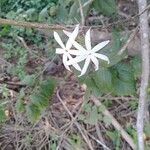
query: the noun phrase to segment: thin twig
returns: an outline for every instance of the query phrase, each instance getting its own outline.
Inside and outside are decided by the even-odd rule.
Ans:
[[[142,69],[141,84],[140,89],[139,102],[137,118],[137,126],[138,142],[138,146],[139,150],[144,150],[144,140],[143,135],[144,121],[144,117],[146,112],[145,105],[147,98],[147,92],[149,77],[149,47],[150,49],[149,40],[149,34],[148,36],[149,31],[148,14],[146,10],[144,13],[142,13],[139,19],[140,27],[140,32],[141,44],[142,62]],[[143,12],[147,6],[147,0],[138,0],[139,13]]]
[[[135,150],[136,149],[136,145],[134,144],[133,140],[130,135],[126,132],[118,122],[112,115],[105,107],[98,99],[93,96],[91,98],[95,105],[98,106],[102,106],[104,109],[104,111],[102,111],[103,114],[109,118],[110,118],[112,124],[115,128],[116,129],[119,131],[122,136],[126,141],[132,148],[133,149]]]
[[[89,136],[99,144],[102,145],[105,150],[112,150],[109,148],[103,143],[101,141],[97,139],[92,135],[88,133]]]
[[[78,112],[74,118],[75,119],[70,122],[68,123],[70,124],[67,124],[68,127],[64,130],[66,131],[62,131],[64,132],[61,134],[61,139],[60,139],[57,147],[56,150],[59,150],[59,148],[61,144],[65,134],[72,126],[78,117],[82,110],[83,104],[83,102],[81,106],[78,111]],[[59,94],[58,96],[57,94],[58,98],[59,100],[60,98]],[[66,126],[66,125],[65,125],[65,126]]]
[[[66,30],[70,28],[74,28],[74,25],[66,25],[68,26],[61,25],[50,25],[46,23],[29,22],[23,21],[17,21],[9,19],[6,19],[0,18],[0,25],[6,25],[17,26],[29,28],[47,29],[50,30]],[[150,8],[150,5],[147,6],[147,7],[138,14],[132,17],[128,18],[124,20],[118,21],[111,23],[106,26],[105,27],[106,28],[110,26],[115,25],[117,24],[126,22],[134,19],[140,16],[141,15]],[[87,2],[83,4],[82,8],[83,8],[92,3],[95,0],[91,0],[87,1]],[[100,28],[101,26],[101,28],[104,26],[101,25],[97,25],[99,26],[92,26],[92,28]],[[82,30],[83,28],[86,29],[90,27],[86,26],[82,26]]]
[[[83,11],[83,9],[81,1],[82,0],[78,0],[80,8],[81,21],[82,25],[82,27],[85,23],[85,19]]]
[[[81,129],[80,125],[76,122],[74,122],[74,123],[78,129],[85,141],[88,145],[90,149],[90,150],[94,150],[90,141],[88,138],[89,137],[85,135]],[[63,101],[59,95],[59,91],[57,91],[57,96],[59,100],[63,106],[64,108],[67,112],[73,121],[74,120],[75,120],[72,114]]]
[[[129,44],[134,38],[138,30],[138,27],[136,27],[133,31],[128,39],[124,45],[118,53],[118,55],[121,55],[127,48]]]
[[[2,64],[2,61],[5,65],[6,64],[10,66],[12,66],[12,64],[5,60],[6,59],[0,58],[0,62],[1,60],[0,64]]]
[[[109,150],[110,150],[109,147],[107,147],[104,143],[97,139],[86,131],[85,129],[80,126],[80,123],[79,125],[77,121],[76,123],[76,120],[80,113],[82,108],[82,106],[81,106],[79,111],[78,112],[78,113],[75,117],[71,116],[73,117],[69,116],[73,119],[71,122],[70,126],[67,128],[68,129],[64,131],[63,134],[67,132],[67,131],[70,127],[71,126],[72,126],[73,123],[77,126],[78,130],[83,133],[82,130],[83,130],[86,135],[86,138],[88,134],[94,141],[95,141],[103,147],[104,149]],[[63,105],[65,105],[65,107],[66,107],[65,103],[64,103],[59,95],[59,92],[57,92],[57,96],[59,100],[60,100]],[[69,111],[65,110],[70,114],[72,113],[68,110]],[[68,109],[67,107],[66,109]],[[58,150],[58,148],[56,149]]]
[[[87,1],[85,4],[84,2],[83,8],[92,3],[93,1],[94,3],[94,0],[91,0]]]
[[[97,122],[95,125],[96,132],[98,136],[98,139],[103,143],[105,144],[103,145],[106,145],[103,138],[100,130],[99,125]]]

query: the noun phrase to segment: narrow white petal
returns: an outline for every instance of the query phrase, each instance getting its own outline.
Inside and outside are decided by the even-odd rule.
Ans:
[[[71,71],[68,64],[67,63],[68,56],[67,55],[63,55],[63,63],[66,69],[70,71]]]
[[[81,67],[76,63],[72,64],[72,65],[76,70],[81,71]],[[68,56],[69,60],[73,60],[73,59],[69,53]],[[67,64],[68,66],[68,62],[67,60]]]
[[[107,45],[110,41],[108,40],[106,41],[104,41],[95,46],[92,50],[92,52],[97,52],[98,51]]]
[[[56,54],[64,54],[66,51],[64,49],[60,48],[56,48]]]
[[[99,62],[96,57],[92,56],[91,57],[91,61],[94,63],[95,67],[95,71],[97,71],[99,68]]]
[[[99,57],[98,58],[108,62],[108,65],[110,63],[109,59],[106,55],[95,53],[93,54],[95,57]]]
[[[57,32],[54,32],[54,37],[55,39],[62,48],[65,49],[65,47],[60,37]]]
[[[80,55],[82,56],[78,56],[68,61],[68,65],[70,65],[83,61],[85,59],[86,59],[87,56],[85,55]]]
[[[79,77],[83,76],[86,72],[90,63],[90,57],[86,57],[88,58],[85,60],[85,63],[82,69],[81,74],[77,77]]]
[[[91,50],[91,40],[90,33],[90,29],[86,32],[85,39],[85,47],[86,45],[87,50]]]
[[[75,48],[82,51],[86,51],[87,50],[80,45],[80,44],[75,41],[72,43]],[[69,38],[71,36],[71,32],[70,32],[63,30],[63,31]]]
[[[72,33],[65,30],[62,31],[69,37],[71,34]]]
[[[72,55],[79,56],[77,55],[82,55],[83,54],[82,51],[78,50],[69,50],[68,53]]]
[[[79,44],[75,41],[72,43],[75,48],[82,51],[86,51],[86,49],[84,48]],[[71,33],[67,31],[63,30],[63,31],[69,38],[71,35]]]
[[[72,45],[76,38],[78,34],[79,30],[79,25],[76,26],[76,27],[69,37],[69,38],[66,44],[66,49],[70,50],[69,49],[73,46]]]

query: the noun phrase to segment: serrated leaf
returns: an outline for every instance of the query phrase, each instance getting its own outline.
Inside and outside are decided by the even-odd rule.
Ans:
[[[118,79],[116,81],[115,79],[114,85],[114,89],[113,94],[120,96],[123,96],[134,95],[136,91],[135,89],[135,85],[134,82],[129,83],[131,82],[125,82]]]
[[[113,79],[113,84],[114,89],[113,94],[121,96],[130,95],[136,94],[135,93],[136,90],[134,77],[133,70],[132,66],[129,63],[123,62],[120,63],[111,68],[112,69]]]
[[[112,76],[110,71],[106,68],[101,68],[96,72],[95,72],[93,76],[93,80],[94,80],[97,86],[100,90],[100,91],[105,93],[106,92],[110,92],[112,89]]]
[[[26,107],[28,119],[33,123],[34,123],[38,120],[39,120],[41,116],[41,112],[39,108],[37,108],[39,107],[32,103],[28,105],[26,106],[28,107]]]
[[[118,77],[121,81],[128,82],[132,82],[134,79],[133,73],[133,69],[132,69],[131,65],[130,65],[126,63],[121,63],[117,64],[117,67],[116,68],[118,72]]]
[[[98,114],[99,116],[97,108],[98,107],[94,106],[92,107],[92,111],[90,112],[88,117],[86,118],[85,123],[90,123],[88,124],[95,125],[97,122],[99,117],[98,118]]]
[[[45,81],[42,81],[39,85],[39,90],[37,92],[32,94],[31,96],[30,94],[31,104],[27,105],[27,114],[30,121],[33,122],[37,121],[39,119],[42,112],[47,107],[49,103],[50,98],[51,98],[54,91],[56,85],[56,81],[53,79],[49,79]]]

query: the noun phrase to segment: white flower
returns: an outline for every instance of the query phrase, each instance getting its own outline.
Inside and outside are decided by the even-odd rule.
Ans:
[[[90,29],[89,29],[86,34],[85,37],[85,43],[86,49],[84,48],[79,44],[75,41],[72,43],[75,48],[79,50],[79,55],[74,58],[75,59],[70,59],[67,63],[68,65],[72,65],[74,64],[82,61],[85,60],[85,63],[81,71],[81,74],[78,76],[81,76],[85,74],[91,61],[93,62],[95,66],[95,70],[98,70],[99,68],[99,62],[97,58],[101,59],[108,62],[108,64],[110,63],[109,58],[105,55],[97,53],[95,53],[104,47],[109,43],[109,40],[102,42],[97,45],[93,48],[91,46]],[[64,32],[65,34],[70,37],[72,35],[69,32],[65,31]]]
[[[54,37],[57,42],[61,47],[62,48],[56,48],[56,53],[59,54],[63,54],[63,63],[66,69],[70,71],[71,71],[69,66],[67,62],[68,62],[68,58],[69,60],[73,60],[73,57],[70,55],[79,55],[78,50],[75,50],[71,49],[72,45],[72,44],[75,40],[78,34],[79,30],[79,26],[78,24],[72,33],[71,33],[68,40],[65,47],[65,45],[64,45],[60,37],[57,32],[54,32]],[[76,63],[75,62],[72,64],[69,65],[73,65],[75,68],[76,69],[79,71],[81,71],[81,70],[80,66]]]

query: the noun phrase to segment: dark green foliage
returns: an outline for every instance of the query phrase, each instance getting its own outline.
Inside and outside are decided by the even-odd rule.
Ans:
[[[117,54],[126,41],[128,37],[122,37],[118,31],[114,29],[113,34],[113,42],[111,46],[112,47],[107,47],[101,50],[100,49],[100,53],[107,55],[110,59],[110,64],[108,65],[105,63],[100,61],[100,67],[98,71],[93,71],[93,73],[90,72],[87,76],[83,76],[80,80],[81,82],[87,84],[88,89],[89,89],[91,94],[93,94],[97,96],[99,96],[103,94],[111,93],[116,96],[134,95],[136,90],[136,84],[135,84],[137,79],[140,75],[140,71],[141,67],[140,62],[141,61],[139,57],[129,58],[128,59],[127,55],[125,51],[121,56]]]
[[[27,106],[27,114],[29,117],[30,121],[34,123],[36,120],[37,122],[40,117],[41,117],[42,113],[48,106],[54,92],[54,91],[56,84],[55,80],[53,79],[48,79],[50,80],[42,81],[39,85],[39,87],[37,91],[30,95],[30,102]]]
[[[30,105],[27,105],[26,109],[28,118],[32,123],[34,123],[40,119],[41,115],[41,111],[38,106],[32,103],[28,104]]]
[[[132,58],[131,61],[133,68],[134,75],[135,79],[138,79],[141,75],[141,70],[142,72],[141,68],[142,69],[141,57],[140,56],[136,56]]]
[[[99,12],[100,12],[105,15],[111,16],[115,14],[117,12],[116,1],[114,0],[95,0],[93,4],[94,8]]]
[[[133,70],[133,66],[130,65],[130,63],[125,63],[125,62],[123,63],[119,63],[113,67],[111,68],[113,75],[113,82],[114,88],[113,93],[116,95],[122,95],[120,96],[127,95],[134,95],[136,90],[135,87],[135,82]]]
[[[88,89],[90,89],[92,95],[93,93],[97,96],[101,95],[105,93],[111,93],[114,95],[118,96],[134,95],[136,90],[135,80],[134,75],[134,69],[131,62],[127,62],[123,61],[111,67],[107,68],[101,68],[96,72],[95,72],[87,77],[85,77],[85,80],[82,78],[81,82],[87,84]]]
[[[36,76],[34,75],[26,75],[25,77],[21,82],[21,83],[29,86],[33,86],[34,85],[36,80]]]
[[[2,106],[0,106],[0,123],[4,122],[6,119],[5,111],[4,110]]]
[[[112,85],[113,87],[112,82],[112,75],[109,69],[105,68],[101,68],[94,74],[93,79],[95,82],[98,88],[102,90],[99,90],[104,93],[112,90]]]
[[[55,89],[56,85],[56,81],[54,79],[50,79],[42,81],[41,80],[39,84],[35,77],[34,79],[37,83],[35,85],[35,89],[33,86],[33,84],[28,84],[29,88],[33,88],[31,91],[30,95],[25,94],[25,89],[22,89],[20,92],[17,103],[16,104],[16,108],[18,112],[27,112],[27,115],[29,119],[32,123],[34,123],[39,120],[44,110],[48,107]],[[29,101],[28,103],[26,102],[25,102],[28,96]],[[29,82],[24,82],[27,83]],[[28,79],[27,81],[29,81]]]
[[[25,96],[26,96],[24,90],[25,89],[21,89],[21,90],[18,97],[16,105],[17,112],[24,112],[25,110],[25,102],[24,104]]]

